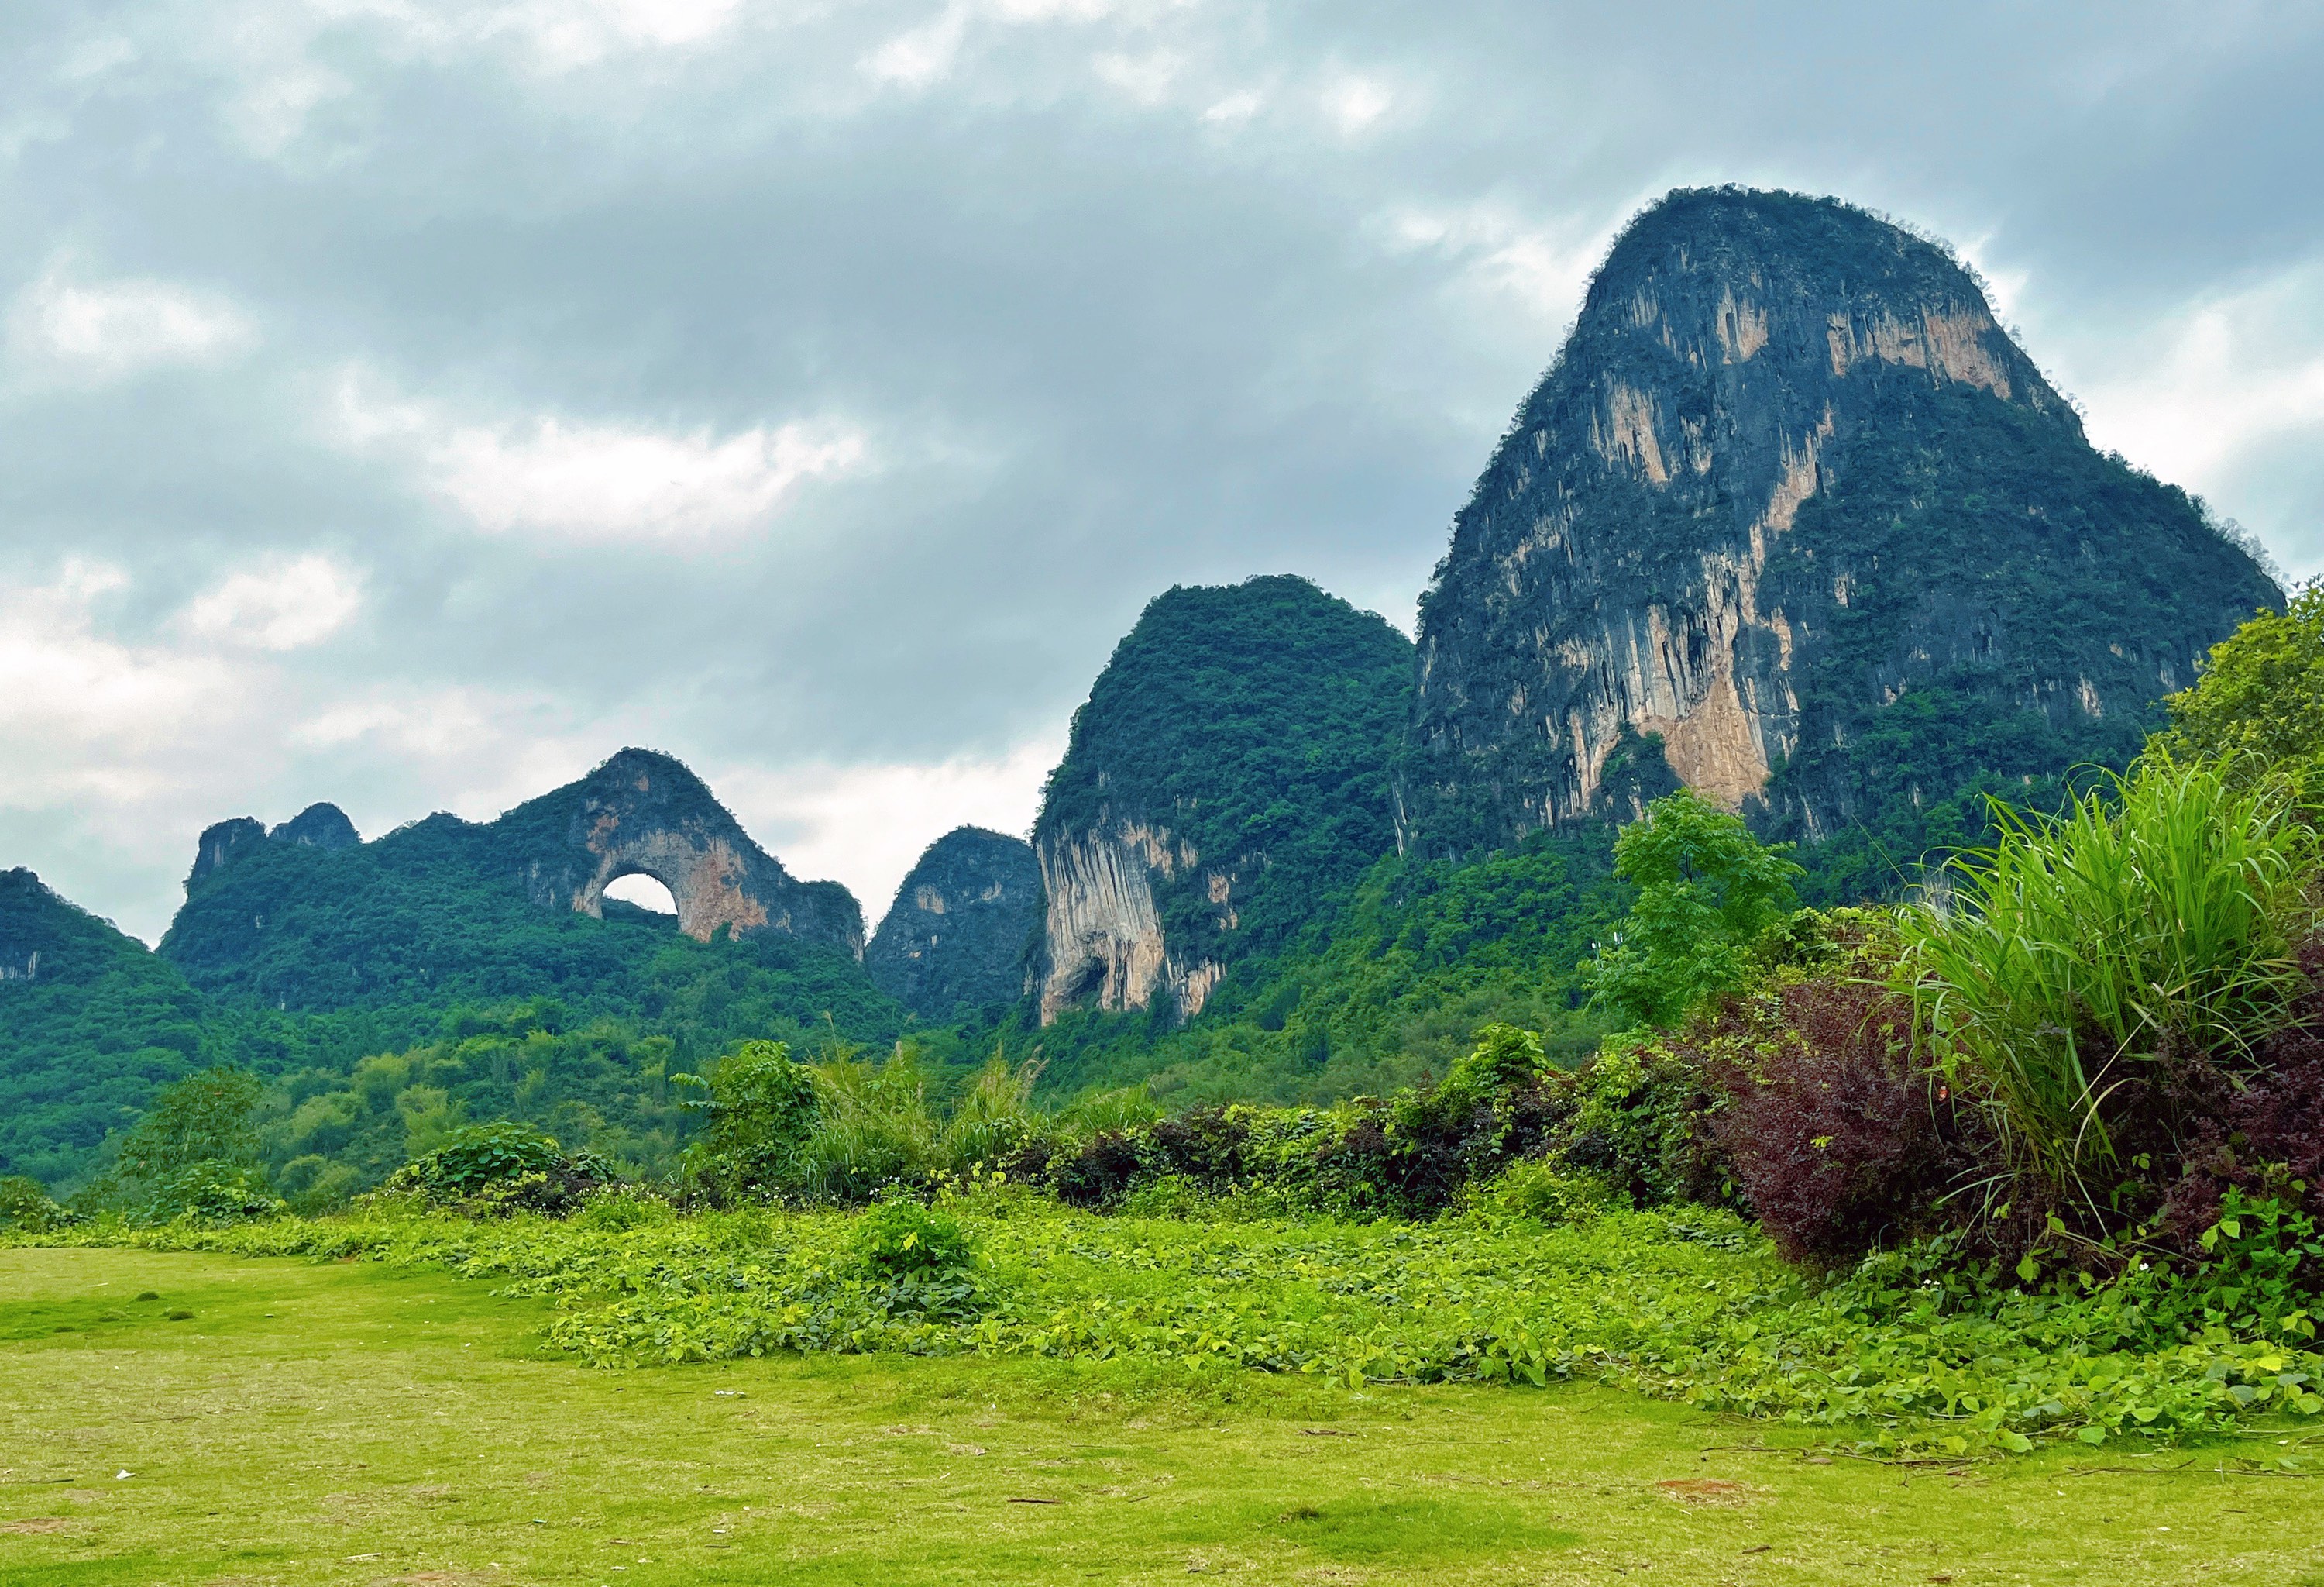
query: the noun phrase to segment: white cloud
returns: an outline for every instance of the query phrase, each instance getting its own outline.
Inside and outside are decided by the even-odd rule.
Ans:
[[[1342,72],[1327,82],[1320,92],[1319,102],[1326,117],[1344,138],[1355,138],[1370,131],[1397,106],[1398,95],[1392,87],[1379,78],[1358,73]]]
[[[858,473],[867,463],[870,443],[862,429],[835,420],[761,426],[723,438],[706,430],[688,434],[546,418],[500,425],[456,423],[431,404],[377,401],[351,376],[340,388],[339,417],[343,437],[358,447],[395,447],[410,454],[427,488],[488,533],[523,533],[566,540],[680,542],[734,538],[763,526],[802,484]]]
[[[1157,5],[1125,5],[1122,0],[951,0],[933,18],[882,42],[863,57],[860,69],[876,82],[912,90],[924,89],[951,75],[972,29],[979,25],[1022,27],[1047,24],[1091,24],[1130,12],[1135,20],[1153,12],[1176,9],[1171,0]],[[1101,76],[1113,82],[1102,60],[1098,68]],[[1111,57],[1120,66],[1128,56]]]
[[[406,50],[436,57],[495,44],[513,44],[530,64],[543,71],[564,72],[622,55],[698,49],[725,34],[747,14],[742,0],[309,0],[305,6],[268,11],[309,43],[327,31],[365,23],[383,30]],[[761,15],[779,7],[757,6]]]
[[[311,554],[233,575],[188,604],[180,619],[187,631],[198,637],[263,650],[285,651],[317,643],[339,630],[363,604],[363,577],[325,556]]]
[[[882,42],[865,58],[862,69],[876,81],[909,89],[926,88],[949,73],[966,32],[969,18],[968,6],[957,3],[947,5],[935,19]]]
[[[300,748],[334,751],[358,744],[393,756],[438,760],[491,749],[505,731],[510,715],[523,712],[524,704],[469,687],[437,689],[374,689],[335,701],[299,724],[290,735]]]
[[[463,429],[447,437],[436,454],[435,487],[487,531],[520,531],[590,540],[694,539],[738,534],[761,525],[799,483],[853,471],[865,457],[864,438],[853,429],[792,424],[752,429],[721,440],[705,434],[680,436],[544,420],[523,430]]]
[[[289,160],[304,152],[318,111],[359,96],[359,85],[339,64],[374,55],[392,61],[468,62],[488,56],[510,60],[522,74],[552,79],[604,65],[697,53],[732,32],[746,15],[764,21],[775,6],[747,7],[741,0],[245,0],[203,36],[204,52],[226,82],[224,117],[251,152],[268,160]]]
[[[9,683],[0,693],[0,807],[53,807],[91,799],[105,802],[168,789],[183,770],[173,753],[210,723],[238,710],[235,672],[221,662],[117,639],[100,632],[97,616],[105,599],[128,588],[129,576],[118,567],[75,559],[47,584],[0,584],[0,673]]]
[[[2324,263],[2319,262],[2242,291],[2190,304],[2160,327],[2160,336],[2142,342],[2138,362],[2111,368],[2083,392],[2092,438],[2170,478],[2195,482],[2214,475],[2250,449],[2288,432],[2324,427],[2324,328],[2316,309],[2324,300]]]
[[[1201,119],[1206,124],[1216,127],[1235,128],[1247,125],[1265,106],[1264,97],[1256,90],[1245,89],[1230,94],[1209,105],[1202,113]]]
[[[87,383],[106,383],[157,368],[213,363],[244,351],[256,341],[255,329],[245,315],[221,297],[173,283],[152,279],[74,280],[66,259],[60,256],[17,296],[7,315],[10,361],[26,371]]]
[[[1140,55],[1115,52],[1102,53],[1093,60],[1093,68],[1098,78],[1139,106],[1151,108],[1165,104],[1185,64],[1183,58],[1172,51],[1154,51]]]
[[[1433,252],[1459,263],[1464,284],[1512,301],[1548,325],[1563,325],[1577,312],[1591,272],[1603,252],[1604,235],[1541,226],[1500,203],[1488,200],[1446,208],[1397,207],[1377,216],[1369,227],[1381,246],[1393,253]]]
[[[874,927],[907,873],[930,843],[961,824],[1021,835],[1030,830],[1044,780],[1064,752],[1063,734],[1031,739],[997,758],[966,755],[932,763],[841,766],[820,764],[778,770],[738,765],[705,777],[756,839],[800,879],[837,879],[854,891],[865,912],[867,927]]]

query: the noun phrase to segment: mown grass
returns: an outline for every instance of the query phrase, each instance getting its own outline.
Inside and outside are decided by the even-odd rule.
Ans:
[[[2142,1458],[2060,1447],[2005,1462],[1905,1467],[1832,1456],[1797,1435],[1585,1386],[1344,1386],[1246,1371],[1193,1379],[1144,1363],[791,1355],[619,1372],[589,1371],[544,1344],[549,1308],[432,1269],[120,1250],[0,1250],[0,1579],[14,1587],[111,1587],[115,1583],[843,1583],[1145,1582],[1228,1575],[1252,1582],[1599,1582],[1643,1574],[1665,1582],[2324,1582],[2310,1482],[2246,1472],[2240,1455],[2292,1432]]]

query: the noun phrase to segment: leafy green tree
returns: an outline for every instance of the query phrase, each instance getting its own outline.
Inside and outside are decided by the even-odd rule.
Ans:
[[[0,1230],[46,1231],[64,1216],[63,1212],[48,1195],[44,1186],[26,1176],[0,1176]]]
[[[757,1039],[742,1043],[711,1064],[702,1075],[672,1075],[672,1083],[691,1093],[678,1105],[706,1121],[705,1135],[685,1153],[684,1173],[721,1200],[733,1200],[779,1183],[788,1176],[794,1158],[816,1129],[819,1110],[814,1072],[792,1059],[787,1043]]]
[[[1797,908],[1794,883],[1804,872],[1788,857],[1792,844],[1763,845],[1738,818],[1684,789],[1651,803],[1643,818],[1624,829],[1615,845],[1615,871],[1639,889],[1638,896],[1614,942],[1594,962],[1596,1001],[1627,1024],[1654,1026],[1673,1024],[1699,999],[1740,985],[1751,969],[1751,942]]]
[[[2280,769],[2313,793],[2324,770],[2324,580],[2306,586],[2282,614],[2262,613],[2212,649],[2206,672],[2194,687],[2167,698],[2172,724],[2155,742],[2174,757],[2242,760],[2252,770]]]
[[[245,1165],[256,1162],[260,1142],[252,1120],[263,1091],[260,1080],[244,1071],[220,1065],[193,1075],[159,1090],[150,1109],[124,1140],[116,1160],[120,1174],[146,1181],[163,1181],[198,1163]]]

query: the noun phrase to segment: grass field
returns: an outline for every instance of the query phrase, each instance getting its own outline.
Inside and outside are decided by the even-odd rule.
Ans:
[[[1182,1581],[1191,1575],[1334,1582],[2115,1582],[2324,1583],[2324,1533],[2311,1481],[2233,1472],[2221,1444],[2146,1459],[2060,1450],[1948,1469],[1835,1459],[1809,1442],[1588,1386],[1343,1389],[1249,1372],[1193,1387],[1123,1366],[818,1356],[625,1371],[589,1371],[541,1346],[545,1306],[425,1269],[114,1250],[0,1250],[0,1581],[12,1587],[151,1583],[877,1583]]]

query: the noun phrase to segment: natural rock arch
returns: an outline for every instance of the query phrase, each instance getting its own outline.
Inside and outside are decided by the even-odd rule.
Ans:
[[[709,940],[722,925],[742,933],[768,924],[767,909],[747,890],[747,866],[729,844],[715,839],[696,842],[679,831],[650,831],[614,843],[573,898],[574,909],[602,919],[605,890],[626,876],[643,875],[661,884],[671,896],[680,930],[698,940]]]
[[[623,876],[641,873],[659,882],[672,895],[681,932],[707,942],[724,927],[736,937],[767,930],[823,941],[861,958],[863,944],[861,913],[852,895],[834,882],[799,882],[752,840],[697,777],[672,756],[626,748],[579,781],[509,814],[503,823],[517,827],[537,856],[527,865],[527,886],[536,900],[602,918],[604,889]]]

